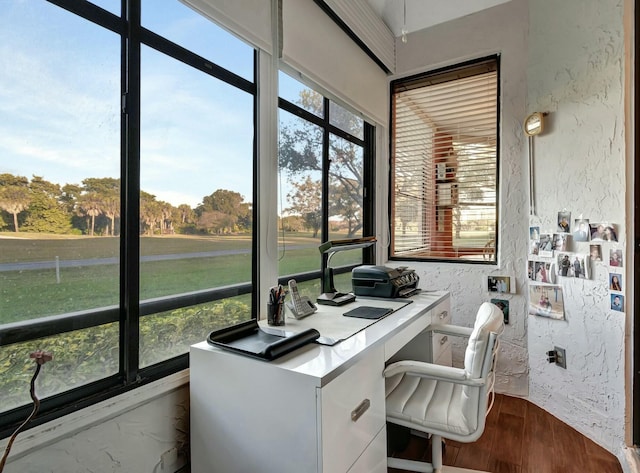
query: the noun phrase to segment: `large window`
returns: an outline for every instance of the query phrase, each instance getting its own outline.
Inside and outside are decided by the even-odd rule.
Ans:
[[[298,281],[308,281],[299,288],[314,299],[320,292],[319,272],[321,260],[319,246],[324,241],[356,238],[373,235],[372,207],[373,199],[373,126],[354,113],[318,92],[281,72],[280,76],[279,147],[279,223],[280,231],[279,248],[280,252],[279,273],[284,280],[294,276]],[[350,268],[372,259],[372,250],[355,250],[337,253],[330,263],[336,274],[336,288],[342,292],[351,291]]]
[[[120,15],[120,1],[12,0],[3,3],[0,18],[0,420],[0,434],[12,431],[31,409],[28,388],[34,365],[28,354],[38,349],[54,353],[38,381],[38,396],[43,399],[39,422],[69,411],[91,398],[92,402],[187,367],[189,345],[204,340],[209,331],[255,317],[255,242],[254,234],[256,51],[176,0],[130,0],[127,12]]]
[[[392,239],[390,259],[437,260],[496,263],[498,209],[497,205],[498,177],[498,119],[499,101],[498,58],[494,57],[456,67],[402,79],[392,82],[391,221]]]

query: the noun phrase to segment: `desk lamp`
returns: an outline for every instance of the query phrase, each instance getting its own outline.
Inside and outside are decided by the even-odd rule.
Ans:
[[[327,305],[339,306],[354,301],[356,297],[351,293],[341,293],[336,290],[333,275],[333,269],[329,265],[331,258],[336,252],[371,247],[376,241],[375,237],[364,237],[362,238],[339,240],[333,240],[325,242],[320,245],[319,250],[322,256],[321,269],[322,274],[321,285],[321,289],[322,293],[317,297],[317,303]]]

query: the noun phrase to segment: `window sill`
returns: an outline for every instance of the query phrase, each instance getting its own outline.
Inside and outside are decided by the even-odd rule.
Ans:
[[[8,462],[16,459],[82,431],[137,408],[165,394],[189,384],[189,368],[104,401],[20,433],[13,445]],[[2,444],[1,449],[5,449],[8,438]]]

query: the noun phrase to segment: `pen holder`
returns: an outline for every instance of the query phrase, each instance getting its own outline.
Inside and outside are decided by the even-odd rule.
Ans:
[[[283,303],[267,303],[267,319],[268,325],[279,326],[285,325],[285,317]]]

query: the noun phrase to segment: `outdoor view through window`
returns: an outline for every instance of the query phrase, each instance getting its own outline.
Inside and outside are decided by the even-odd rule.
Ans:
[[[55,361],[48,364],[37,388],[42,398],[123,372],[123,352],[141,368],[187,352],[190,344],[204,340],[209,330],[243,321],[252,316],[254,108],[254,49],[176,0],[146,0],[141,3],[140,85],[140,146],[125,153],[127,135],[136,124],[121,124],[121,32],[120,1],[97,1],[108,13],[86,2],[78,15],[43,0],[3,1],[0,30],[0,330],[15,327],[22,338],[12,342],[0,336],[0,413],[29,403],[28,387],[33,364],[28,355],[37,348],[53,352]],[[138,345],[123,347],[132,340],[121,337],[124,318],[139,325]],[[139,248],[120,253],[127,223]],[[123,182],[139,194],[139,202],[124,203],[121,193]],[[140,297],[128,307],[122,294],[124,286]],[[140,277],[123,283],[123,271]],[[191,67],[202,57],[210,67]],[[212,63],[227,70],[210,72]]]
[[[364,131],[369,125],[360,117],[286,74],[281,72],[279,80],[280,94],[279,127],[279,182],[280,188],[279,209],[281,233],[279,267],[279,275],[289,275],[317,270],[320,262],[319,246],[322,241],[357,238],[364,236],[364,226],[365,150]],[[336,254],[331,263],[332,267],[346,267],[362,263],[362,250],[352,250]],[[299,286],[300,290],[313,299],[321,292],[319,279],[315,278]],[[348,271],[336,277],[337,288],[346,292],[351,290],[351,277]]]

